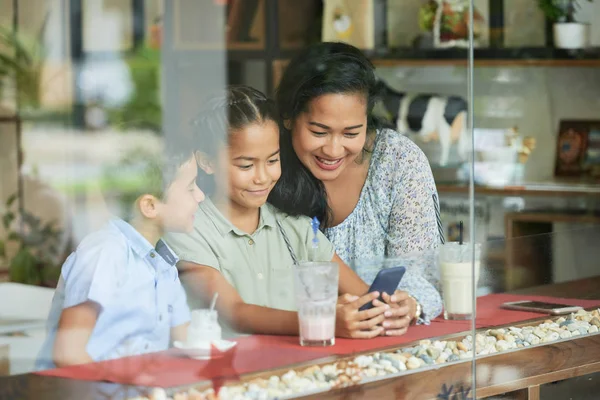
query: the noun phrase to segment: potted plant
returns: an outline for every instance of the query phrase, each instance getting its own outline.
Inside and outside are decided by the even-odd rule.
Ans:
[[[0,26],[0,98],[4,90],[12,89],[16,96],[16,103],[20,114],[38,108],[40,99],[42,70],[45,57],[45,50],[42,44],[41,37],[45,29],[45,21],[37,38],[30,37],[22,33],[16,33],[8,27]]]
[[[7,200],[4,213],[0,215],[1,221],[5,234],[5,238],[0,238],[0,262],[8,264],[10,281],[20,283],[56,287],[60,274],[62,257],[58,250],[62,232],[53,221],[43,224],[39,218],[25,210],[19,210],[17,206],[17,195],[13,194]]]
[[[549,20],[554,22],[553,28],[554,44],[556,48],[573,49],[586,48],[589,44],[589,36],[590,28],[588,24],[575,21],[575,13],[580,6],[579,0],[538,0],[539,6]],[[591,3],[594,0],[586,0]]]

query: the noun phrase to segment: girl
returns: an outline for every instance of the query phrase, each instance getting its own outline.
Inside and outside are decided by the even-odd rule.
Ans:
[[[319,43],[304,50],[287,66],[277,91],[277,103],[280,113],[282,176],[269,198],[269,202],[290,215],[318,216],[324,233],[331,241],[340,257],[354,268],[358,275],[366,281],[372,280],[382,264],[379,260],[415,253],[422,253],[434,248],[443,240],[435,185],[428,161],[420,149],[407,138],[392,130],[380,130],[372,112],[378,96],[379,84],[372,64],[357,48],[343,43]],[[422,257],[416,265],[410,265],[400,287],[410,294],[407,302],[412,314],[421,323],[439,315],[442,309],[441,296],[432,284],[435,280],[434,263],[422,263]]]
[[[198,296],[205,303],[218,292],[217,310],[225,322],[239,332],[269,334],[297,335],[299,330],[293,289],[293,251],[298,259],[307,259],[312,235],[309,218],[289,216],[265,202],[281,174],[279,155],[279,133],[273,103],[258,91],[248,87],[229,87],[224,97],[212,99],[195,121],[198,142],[203,150],[196,153],[200,168],[214,180],[214,188],[196,214],[195,225],[201,227],[190,234],[174,234],[167,237],[168,244],[179,254],[181,261],[179,267],[190,297]],[[339,292],[344,294],[338,300],[336,335],[344,337],[369,338],[382,334],[402,335],[408,326],[407,307],[397,305],[406,298],[401,295],[385,296],[386,304],[376,300],[378,293],[365,294],[369,288],[335,253],[331,243],[319,232],[320,245],[315,256],[317,260],[335,261],[340,267]],[[374,301],[375,308],[364,311],[358,310],[361,305]]]

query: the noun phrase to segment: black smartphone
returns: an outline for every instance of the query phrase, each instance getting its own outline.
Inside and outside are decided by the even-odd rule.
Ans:
[[[523,311],[527,311],[557,315],[567,314],[577,312],[583,308],[579,306],[573,306],[562,304],[551,303],[547,302],[531,301],[516,301],[514,302],[509,302],[502,304],[502,308]]]
[[[392,295],[396,290],[402,278],[406,271],[406,267],[394,267],[380,270],[374,280],[369,289],[369,293],[377,291],[381,294],[385,293]],[[367,310],[373,307],[372,301],[360,307],[359,311]],[[380,294],[379,300],[383,301],[383,300]]]

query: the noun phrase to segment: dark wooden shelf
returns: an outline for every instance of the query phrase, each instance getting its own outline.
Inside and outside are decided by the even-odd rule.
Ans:
[[[535,47],[531,48],[482,48],[474,50],[474,66],[512,66],[581,67],[600,67],[600,48],[593,48],[582,50],[568,50],[545,47]],[[396,49],[364,50],[365,53],[376,67],[414,66],[467,66],[469,51],[465,49],[458,48],[444,49],[424,49],[398,48]],[[240,48],[230,48],[228,52],[229,59],[239,61],[250,59],[254,60],[264,58],[265,50],[244,49]],[[299,52],[299,49],[280,49],[274,58],[280,60],[287,61]]]
[[[593,48],[582,50],[567,50],[548,47],[534,47],[530,48],[479,48],[474,50],[474,62],[476,66],[582,66],[600,66],[600,48]],[[447,65],[466,66],[469,54],[468,49],[451,48],[447,49],[423,49],[400,48],[365,51],[376,66],[424,66]]]
[[[578,181],[574,182],[558,180],[553,181],[539,182],[528,182],[520,185],[500,186],[489,186],[475,185],[475,195],[502,196],[531,196],[554,197],[596,197],[600,196],[600,184],[596,181]],[[469,185],[465,183],[454,183],[438,182],[436,184],[438,192],[441,194],[453,193],[458,194],[468,194],[469,190]]]

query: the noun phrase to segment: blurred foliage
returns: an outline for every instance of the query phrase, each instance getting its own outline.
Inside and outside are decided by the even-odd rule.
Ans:
[[[15,89],[16,103],[20,111],[38,108],[40,103],[42,70],[46,52],[41,40],[45,31],[47,18],[46,18],[37,36],[33,37],[22,32],[15,32],[10,28],[0,26],[0,93],[9,89]]]
[[[433,31],[436,11],[438,7],[438,3],[434,0],[429,0],[420,7],[418,17],[419,28],[424,32],[429,32]]]
[[[578,0],[538,0],[538,4],[540,8],[549,20],[556,22],[576,22],[574,17],[577,10],[580,6]],[[594,0],[586,0],[591,3]]]
[[[58,281],[61,269],[56,260],[61,260],[59,245],[63,231],[56,227],[56,221],[51,221],[45,224],[36,216],[24,210],[18,210],[17,193],[9,197],[5,205],[5,212],[0,215],[2,224],[6,235],[6,239],[0,239],[0,260],[6,261],[9,242],[17,243],[17,253],[9,260],[9,279],[14,282],[55,287]]]
[[[130,73],[134,88],[134,92],[126,104],[118,108],[108,110],[108,117],[111,124],[124,128],[131,129],[148,129],[158,133],[162,128],[162,110],[160,98],[160,66],[161,62],[160,49],[156,49],[145,46],[138,49],[130,56],[126,60]]]

